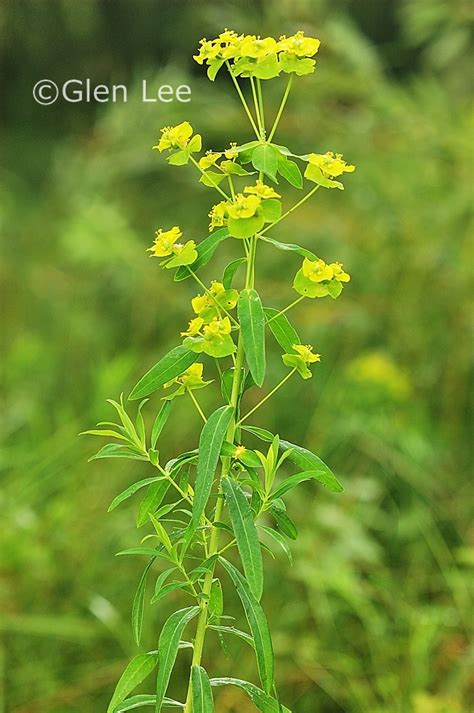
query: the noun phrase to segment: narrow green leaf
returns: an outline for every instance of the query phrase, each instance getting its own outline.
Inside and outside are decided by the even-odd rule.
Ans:
[[[222,284],[223,284],[226,290],[232,288],[233,280],[236,272],[240,265],[246,262],[246,258],[244,257],[231,261],[226,267],[223,274]]]
[[[150,485],[147,492],[141,502],[138,509],[136,523],[137,527],[140,527],[147,523],[149,519],[149,513],[155,513],[163,500],[170,486],[170,481],[163,479],[155,483]]]
[[[176,658],[181,637],[186,626],[200,611],[199,607],[189,607],[175,612],[168,618],[164,625],[159,639],[158,648],[158,672],[156,688],[156,694],[155,713],[160,713]]]
[[[300,473],[290,476],[283,481],[275,490],[272,494],[272,498],[280,498],[287,493],[296,487],[301,483],[312,479],[316,479],[315,473],[312,469],[312,471],[304,471]]]
[[[193,526],[197,527],[208,502],[216,469],[218,463],[223,442],[234,412],[233,407],[229,405],[217,409],[209,418],[204,426],[200,436],[194,499],[193,500]]]
[[[279,501],[275,501],[267,508],[275,520],[280,530],[288,537],[293,540],[297,540],[298,532],[295,524],[287,514],[283,505],[279,505]]]
[[[208,236],[197,245],[197,259],[189,266],[194,273],[201,267],[207,264],[212,257],[218,246],[222,241],[229,237],[229,232],[227,228],[221,228]],[[181,266],[176,272],[174,279],[176,281],[181,281],[191,276],[189,269],[185,266]]]
[[[111,443],[104,446],[93,456],[88,460],[91,461],[96,459],[109,458],[125,458],[144,461],[148,461],[148,457],[137,450],[135,450],[128,446]]]
[[[239,552],[248,584],[251,591],[255,598],[260,601],[263,590],[263,569],[260,543],[250,506],[244,493],[235,480],[226,477],[222,479],[222,484]]]
[[[145,568],[139,583],[134,599],[132,609],[132,629],[137,646],[141,645],[140,644],[142,630],[144,609],[144,601],[146,589],[147,577],[149,571],[154,561],[153,557]]]
[[[311,251],[296,244],[290,244],[281,242],[267,236],[261,234],[260,239],[267,243],[271,244],[275,247],[280,250],[285,251],[295,252],[311,260],[315,260],[319,258]]]
[[[125,441],[129,441],[129,439],[122,434],[117,432],[113,430],[105,429],[92,429],[80,433],[79,435],[95,435],[100,436],[117,438],[117,439]]]
[[[252,593],[247,582],[240,572],[228,561],[220,556],[220,561],[232,579],[238,595],[241,600],[255,645],[257,665],[261,682],[264,689],[269,694],[274,682],[274,663],[272,643],[268,624],[262,608]]]
[[[159,591],[154,594],[150,602],[151,604],[155,604],[171,592],[176,591],[180,589],[186,588],[188,586],[186,582],[173,582],[168,584],[161,587]]]
[[[159,477],[147,478],[143,480],[137,482],[133,484],[116,496],[108,508],[108,512],[110,512],[116,508],[117,506],[130,497],[142,488],[152,483],[164,480],[160,475]]]
[[[292,353],[292,346],[295,344],[300,344],[301,342],[298,334],[287,318],[285,314],[279,314],[279,310],[272,308],[264,308],[264,312],[268,322],[268,326],[276,340],[285,352]]]
[[[334,475],[327,465],[317,456],[310,451],[301,446],[293,444],[285,440],[280,440],[280,450],[285,451],[290,450],[289,459],[303,471],[312,471],[313,477],[330,490],[334,492],[342,492],[344,488]],[[263,441],[270,442],[273,440],[273,435],[268,430],[252,426],[242,426],[243,429],[255,435]]]
[[[245,352],[250,371],[255,382],[258,386],[262,386],[265,376],[266,365],[265,352],[265,316],[260,298],[255,289],[246,289],[241,291],[238,304],[238,316],[241,327]]]
[[[153,557],[161,556],[161,551],[150,547],[141,546],[137,546],[139,547],[134,547],[126,549],[116,553],[116,556],[133,555],[147,555]]]
[[[214,678],[210,680],[211,686],[217,687],[229,685],[235,686],[243,690],[261,713],[292,713],[289,709],[279,703],[276,699],[253,684],[239,679],[229,678]]]
[[[118,682],[106,713],[113,713],[119,704],[123,702],[130,692],[136,688],[153,670],[156,666],[158,661],[158,655],[154,652],[135,656],[130,662],[123,673]]]
[[[252,637],[247,633],[232,627],[217,625],[210,624],[209,628],[214,630],[220,633],[233,635],[243,640],[253,648],[255,648],[254,642]]]
[[[138,399],[148,395],[155,391],[169,381],[180,375],[198,359],[198,355],[182,346],[178,346],[172,350],[167,354],[143,376],[133,389],[129,397],[132,400]]]
[[[127,699],[115,709],[114,713],[124,713],[127,711],[148,706],[154,706],[156,703],[156,696],[143,694],[144,695],[137,695]],[[166,697],[163,702],[163,706],[171,708],[177,708],[184,709],[184,704]]]
[[[191,678],[192,682],[192,689],[193,713],[213,713],[214,709],[214,704],[212,691],[208,675],[203,667],[194,665],[192,668]]]
[[[219,621],[223,613],[224,609],[223,592],[221,583],[219,579],[215,579],[212,583],[208,606],[209,617],[209,621]]]
[[[165,401],[162,407],[157,415],[152,428],[151,441],[151,448],[155,449],[156,444],[161,433],[168,419],[170,413],[171,407],[171,401]]]
[[[276,542],[280,545],[287,557],[290,563],[293,564],[293,560],[291,551],[285,538],[280,532],[270,527],[262,525],[259,525],[260,529],[261,529],[270,537]]]

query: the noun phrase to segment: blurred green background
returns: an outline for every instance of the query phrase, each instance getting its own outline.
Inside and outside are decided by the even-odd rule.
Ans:
[[[151,148],[162,126],[188,119],[212,148],[250,139],[250,132],[228,79],[221,77],[212,85],[191,57],[201,36],[212,37],[226,27],[257,34],[290,34],[300,28],[322,40],[316,74],[297,81],[277,138],[298,152],[338,150],[358,169],[345,179],[346,191],[323,191],[275,232],[273,237],[300,242],[330,260],[341,260],[354,278],[340,299],[302,302],[292,317],[301,334],[324,355],[311,383],[294,381],[278,395],[278,406],[262,409],[256,422],[312,449],[330,464],[347,488],[341,496],[305,484],[291,499],[290,511],[300,530],[291,568],[283,557],[267,558],[266,608],[272,626],[282,698],[297,713],[469,713],[474,695],[469,644],[469,573],[474,557],[469,538],[469,356],[470,203],[472,184],[469,58],[473,10],[469,0],[297,0],[169,2],[145,0],[4,0],[0,8],[1,113],[2,365],[4,400],[2,406],[0,616],[0,713],[102,713],[126,661],[135,653],[128,621],[132,598],[143,564],[140,558],[113,558],[116,551],[138,543],[132,500],[110,515],[105,514],[113,495],[144,474],[140,463],[86,462],[98,444],[76,434],[111,415],[105,399],[128,391],[147,368],[172,345],[188,320],[193,284],[175,286],[144,253],[158,227],[179,223],[187,235],[200,239],[207,234],[207,211],[215,199],[190,169],[169,167]],[[129,103],[35,105],[31,86],[44,76],[59,82],[72,78],[129,85]],[[292,299],[290,282],[299,262],[266,246],[260,251],[260,285],[267,305],[283,307]],[[239,644],[230,644],[227,658],[214,638],[204,663],[213,674],[254,678],[253,661]],[[165,447],[168,456],[194,446],[200,424],[193,411],[178,403]],[[193,91],[191,104],[142,104],[139,84],[146,77],[151,85],[189,83]],[[145,650],[154,648],[161,623],[179,600],[172,597],[146,614]],[[230,688],[217,696],[218,713],[251,713],[253,705]],[[275,107],[284,85],[275,81],[266,101]],[[188,661],[184,652],[173,687],[177,691]],[[275,380],[283,367],[275,353],[269,377]],[[149,421],[160,404],[157,393],[146,408]],[[234,249],[225,243],[218,264]],[[242,616],[233,600],[229,612]]]

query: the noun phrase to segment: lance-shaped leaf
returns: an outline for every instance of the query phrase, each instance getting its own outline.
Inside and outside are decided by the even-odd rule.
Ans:
[[[267,319],[268,326],[279,345],[287,352],[291,353],[294,344],[301,344],[301,341],[296,331],[287,318],[285,314],[280,314],[279,311],[273,308],[264,308],[264,312]]]
[[[273,650],[270,632],[265,615],[261,606],[252,593],[247,582],[240,572],[228,561],[220,556],[220,561],[228,573],[232,580],[243,606],[244,610],[255,645],[257,665],[261,682],[264,689],[269,694],[274,682],[274,663]]]
[[[115,709],[114,713],[125,713],[128,711],[149,706],[154,706],[156,702],[156,695],[151,695],[144,694],[140,695],[137,695],[127,699]],[[163,705],[168,708],[177,708],[184,709],[184,704],[169,698],[164,698]]]
[[[168,382],[179,376],[198,359],[198,354],[189,350],[182,346],[178,346],[172,350],[167,354],[143,376],[133,389],[129,397],[130,400],[138,399],[150,394]]]
[[[147,577],[149,571],[152,565],[155,560],[152,558],[145,568],[139,583],[134,599],[132,609],[132,628],[135,640],[138,647],[140,644],[143,622],[144,606],[144,601],[146,589]]]
[[[241,258],[238,258],[229,263],[226,267],[223,274],[222,282],[226,290],[232,288],[233,279],[237,270],[240,266],[246,262],[246,258],[245,257]]]
[[[147,492],[141,502],[138,509],[136,521],[137,527],[140,527],[149,521],[149,513],[155,513],[161,504],[170,486],[169,480],[162,479],[157,482],[150,485]]]
[[[224,677],[226,678],[213,678],[210,682],[212,686],[217,687],[229,685],[235,686],[243,690],[258,709],[263,713],[292,713],[289,709],[281,704],[274,698],[253,684],[239,679]]]
[[[193,526],[197,527],[207,504],[210,494],[223,442],[233,415],[234,409],[231,405],[218,408],[209,418],[204,426],[200,436],[194,499],[193,500]]]
[[[275,247],[280,250],[285,251],[295,252],[311,260],[315,260],[319,258],[311,251],[296,244],[283,243],[265,235],[261,235],[260,239],[267,243],[271,244]]]
[[[239,552],[248,584],[253,595],[259,602],[263,591],[263,569],[260,543],[255,525],[251,508],[245,495],[235,480],[227,477],[222,480],[223,488]]]
[[[193,666],[191,675],[192,683],[192,689],[193,713],[213,713],[214,709],[214,704],[211,686],[207,673],[203,667],[199,666]]]
[[[143,480],[138,481],[130,486],[125,490],[115,497],[108,509],[108,513],[114,509],[121,503],[130,497],[142,488],[150,484],[163,480],[163,476],[156,476],[158,477],[147,478]]]
[[[246,356],[250,371],[255,382],[258,386],[262,386],[265,376],[266,365],[265,350],[265,316],[260,298],[255,289],[245,289],[240,293],[238,305],[238,316],[241,327],[244,347]]]
[[[155,713],[160,713],[176,658],[182,634],[186,626],[200,611],[199,607],[189,607],[175,612],[168,618],[164,625],[159,639],[158,650],[158,672],[156,690],[156,696]]]
[[[201,267],[208,263],[221,241],[229,237],[229,232],[227,228],[221,228],[208,236],[200,243],[197,246],[197,257],[193,263],[189,266],[194,273]],[[176,272],[174,279],[176,281],[181,281],[191,276],[191,271],[185,266],[181,266]]]
[[[168,419],[170,413],[171,407],[171,401],[165,401],[162,407],[157,415],[152,428],[151,441],[151,447],[154,449],[164,427]]]
[[[153,670],[156,666],[158,661],[158,656],[156,652],[141,654],[133,658],[128,665],[119,680],[107,710],[107,713],[113,713],[119,705],[123,702],[130,692],[136,688]]]
[[[301,446],[293,444],[285,440],[280,440],[279,446],[282,451],[290,450],[289,459],[294,463],[303,471],[310,471],[313,475],[311,476],[333,492],[342,492],[344,489],[330,469],[320,458],[307,449]],[[262,440],[268,442],[273,441],[273,434],[266,430],[258,427],[250,426],[243,426],[242,429],[252,433]]]

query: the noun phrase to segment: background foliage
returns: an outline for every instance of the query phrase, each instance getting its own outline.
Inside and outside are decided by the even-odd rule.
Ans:
[[[230,86],[210,84],[190,58],[199,38],[232,26],[239,31],[278,35],[302,28],[323,40],[316,74],[297,83],[280,130],[280,143],[296,133],[298,149],[339,150],[358,167],[343,196],[336,191],[321,192],[274,237],[297,240],[325,257],[342,260],[354,279],[338,303],[301,304],[292,316],[297,326],[324,356],[311,383],[295,382],[278,396],[279,409],[262,409],[258,422],[320,453],[347,486],[339,497],[308,485],[294,497],[292,514],[301,532],[291,569],[283,558],[268,561],[265,606],[274,631],[281,696],[300,713],[466,713],[474,682],[469,681],[468,573],[474,559],[469,540],[469,348],[469,205],[471,188],[468,59],[472,8],[467,0],[306,0],[194,2],[9,0],[0,9],[2,116],[0,221],[4,253],[1,267],[4,404],[1,414],[5,442],[1,457],[0,704],[1,713],[96,713],[104,708],[125,662],[134,652],[128,616],[141,561],[114,558],[114,552],[136,543],[129,505],[106,517],[109,502],[136,474],[134,464],[86,463],[92,445],[76,435],[106,415],[105,397],[115,398],[175,342],[175,331],[185,324],[193,286],[187,282],[174,290],[144,252],[158,226],[177,223],[198,240],[207,234],[206,206],[212,199],[190,170],[169,168],[150,149],[162,125],[188,119],[213,147],[250,138]],[[59,104],[46,108],[33,104],[30,87],[42,77],[128,83],[134,89],[127,104]],[[266,303],[283,308],[291,296],[281,293],[291,259],[268,250],[260,261]],[[139,97],[142,77],[152,85],[190,82],[193,92],[192,104],[143,105]],[[189,447],[199,426],[195,413],[180,405],[180,428],[169,434],[169,455]],[[216,639],[211,669],[225,676],[240,661],[243,677],[253,673],[237,643],[224,656]],[[221,713],[252,711],[250,702],[229,689],[216,700]],[[147,622],[149,649],[168,611],[156,606]]]

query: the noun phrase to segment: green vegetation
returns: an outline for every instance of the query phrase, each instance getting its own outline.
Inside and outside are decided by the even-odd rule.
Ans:
[[[104,417],[104,400],[130,390],[144,371],[176,343],[175,329],[195,292],[188,279],[172,292],[145,252],[156,225],[175,225],[177,195],[187,207],[178,224],[199,241],[208,234],[201,194],[190,171],[168,168],[150,149],[160,126],[188,120],[214,146],[224,146],[231,125],[240,143],[249,138],[232,87],[208,82],[188,59],[190,46],[232,24],[244,33],[259,27],[263,36],[302,28],[322,41],[316,73],[295,83],[278,131],[282,146],[296,133],[296,154],[315,144],[321,153],[334,146],[358,166],[347,191],[321,191],[271,236],[341,260],[353,277],[342,299],[303,300],[290,315],[296,329],[324,355],[311,382],[293,381],[258,412],[260,423],[319,454],[344,484],[345,493],[333,496],[307,482],[292,492],[289,513],[299,531],[290,568],[284,554],[264,555],[266,571],[264,606],[273,631],[280,698],[299,713],[466,713],[472,696],[468,573],[474,559],[469,544],[469,353],[466,337],[469,326],[470,133],[468,104],[469,3],[431,0],[376,4],[315,2],[273,3],[184,3],[179,12],[145,3],[138,18],[130,3],[118,3],[115,17],[99,3],[24,2],[2,7],[2,52],[10,70],[2,80],[8,98],[2,121],[3,353],[4,387],[2,472],[0,709],[9,713],[95,713],[105,711],[119,676],[137,651],[129,615],[142,567],[138,557],[114,559],[114,554],[138,544],[130,520],[136,513],[132,497],[104,518],[112,499],[141,476],[139,461],[87,462],[91,443],[76,434]],[[126,104],[33,107],[29,91],[38,78],[64,75],[134,82],[135,92]],[[301,257],[262,245],[261,288],[266,303],[283,310],[282,276],[301,267]],[[242,668],[238,677],[256,680],[247,642],[227,639],[228,658],[222,655],[217,631],[204,666],[222,677],[235,675],[235,659]],[[190,82],[194,97],[189,105],[145,106],[139,101],[142,76],[154,84]],[[200,417],[177,399],[173,409],[178,426],[167,432],[166,458],[184,450],[200,426]],[[142,651],[156,650],[160,630],[180,599],[179,591],[146,611]],[[254,711],[244,690],[232,687],[213,689],[218,713]],[[189,653],[182,651],[169,695],[176,698],[189,667]],[[267,377],[274,384],[282,368],[279,355],[268,354]],[[228,597],[227,610],[241,620],[240,602]],[[231,258],[222,247],[215,256],[222,270]],[[212,411],[205,388],[199,402],[206,414]],[[277,106],[282,94],[279,86],[267,106]],[[150,397],[157,412],[160,393]],[[120,52],[111,37],[122,37]],[[295,419],[295,403],[305,416]]]

